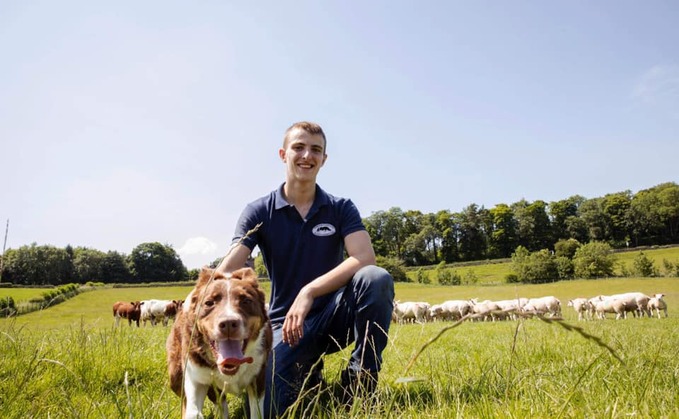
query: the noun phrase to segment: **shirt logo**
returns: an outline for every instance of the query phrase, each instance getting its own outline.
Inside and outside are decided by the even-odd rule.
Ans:
[[[325,223],[324,223],[316,225],[312,230],[312,233],[316,236],[322,237],[334,235],[336,231],[335,227],[331,224]]]

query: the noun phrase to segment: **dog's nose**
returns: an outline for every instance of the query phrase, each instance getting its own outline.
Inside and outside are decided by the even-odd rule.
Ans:
[[[229,319],[225,319],[220,321],[218,325],[220,332],[226,335],[230,335],[236,331],[240,327],[241,323],[239,319],[231,318]]]

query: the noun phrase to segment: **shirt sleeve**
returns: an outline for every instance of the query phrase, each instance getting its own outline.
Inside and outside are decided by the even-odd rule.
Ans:
[[[248,231],[252,230],[262,221],[258,210],[253,204],[249,204],[242,212],[236,224],[235,230],[232,241],[232,245],[240,241],[252,251],[258,245],[262,227],[261,225],[256,232],[252,233],[246,237]]]
[[[340,235],[345,238],[348,235],[357,231],[366,230],[361,218],[359,210],[350,199],[346,199],[341,207],[341,221],[342,219]]]

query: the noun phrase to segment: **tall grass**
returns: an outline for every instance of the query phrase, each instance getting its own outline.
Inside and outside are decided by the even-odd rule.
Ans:
[[[349,349],[326,358],[325,378],[330,386],[309,393],[307,403],[298,405],[299,416],[333,418],[439,418],[500,417],[504,418],[543,417],[679,417],[679,357],[675,356],[679,343],[679,318],[676,310],[679,294],[679,281],[667,279],[640,279],[623,284],[618,280],[570,282],[556,288],[554,284],[531,286],[484,287],[480,290],[522,295],[579,294],[587,285],[609,290],[618,286],[632,291],[642,284],[666,289],[670,311],[669,319],[637,319],[576,322],[574,313],[564,312],[568,321],[604,342],[612,351],[579,333],[535,319],[494,323],[466,322],[445,332],[425,349],[421,348],[450,323],[392,325],[377,393],[360,400],[348,412],[338,407],[332,392],[349,357]],[[114,327],[110,306],[115,300],[127,300],[132,289],[91,291],[50,309],[0,322],[0,410],[4,418],[44,417],[57,418],[178,418],[180,399],[168,389],[164,345],[169,327]],[[397,296],[423,297],[414,284],[397,284]],[[244,417],[243,401],[236,397],[228,398],[234,417]],[[152,298],[170,289],[138,289],[138,299]],[[207,403],[205,414],[212,412],[212,405]],[[419,285],[419,291],[435,288]]]

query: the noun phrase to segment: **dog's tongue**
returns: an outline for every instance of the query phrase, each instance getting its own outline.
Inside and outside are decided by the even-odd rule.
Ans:
[[[252,363],[253,361],[252,357],[244,357],[241,347],[242,347],[242,341],[232,340],[223,340],[218,342],[218,351],[217,364],[227,366],[237,366],[246,363]]]

